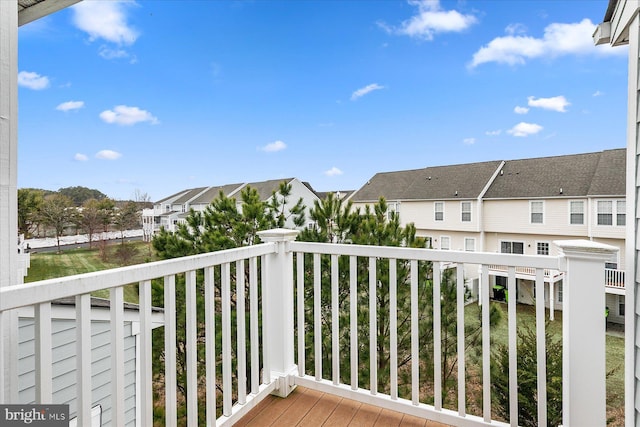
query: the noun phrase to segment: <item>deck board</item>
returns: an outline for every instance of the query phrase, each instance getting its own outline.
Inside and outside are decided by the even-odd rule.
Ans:
[[[285,399],[274,396],[268,396],[234,425],[239,426],[267,426],[276,425],[280,427],[306,426],[310,427],[319,426],[329,427],[333,426],[366,427],[382,426],[387,427],[449,427],[443,424],[352,400],[302,387],[298,387]]]

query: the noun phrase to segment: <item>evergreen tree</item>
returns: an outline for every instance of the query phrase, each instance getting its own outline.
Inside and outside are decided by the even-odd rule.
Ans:
[[[518,407],[518,425],[529,427],[538,426],[537,359],[537,334],[530,326],[525,326],[518,329],[517,359]],[[557,426],[562,423],[562,340],[554,337],[549,332],[548,321],[545,329],[546,351],[547,401],[547,427]],[[492,354],[491,367],[491,384],[493,401],[497,414],[505,420],[509,420],[509,347],[503,344],[498,346]]]

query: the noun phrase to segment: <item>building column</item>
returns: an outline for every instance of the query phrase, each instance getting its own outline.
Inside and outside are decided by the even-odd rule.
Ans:
[[[17,252],[17,99],[17,36],[18,22],[17,1],[0,1],[0,288],[17,284],[18,261]],[[17,315],[13,311],[0,314],[0,402],[17,402],[17,355],[15,351],[17,347]]]
[[[612,246],[584,240],[565,240],[553,242],[559,247],[565,263],[565,281],[563,285],[563,365],[562,373],[563,389],[563,426],[606,426],[606,337],[605,294],[602,281],[604,274],[604,262],[619,249]]]

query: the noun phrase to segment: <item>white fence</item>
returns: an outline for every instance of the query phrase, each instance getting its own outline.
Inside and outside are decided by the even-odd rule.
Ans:
[[[270,392],[286,397],[297,384],[452,425],[503,425],[507,423],[492,419],[490,308],[488,278],[490,264],[507,266],[509,292],[515,292],[516,268],[535,269],[536,288],[542,296],[545,270],[566,271],[564,328],[563,425],[604,425],[605,411],[604,320],[592,313],[604,313],[603,287],[581,285],[603,275],[604,262],[612,248],[587,242],[558,242],[565,254],[561,257],[535,256],[293,242],[296,233],[289,230],[274,230],[260,234],[265,244],[0,289],[0,344],[11,341],[8,334],[16,308],[34,305],[36,330],[36,402],[52,403],[52,381],[51,302],[64,297],[76,297],[78,425],[88,425],[91,409],[90,334],[91,292],[109,288],[112,329],[112,391],[113,425],[122,425],[125,380],[122,355],[123,289],[133,283],[139,286],[141,425],[153,425],[154,387],[163,400],[154,404],[164,408],[164,425],[201,425],[203,413],[207,426],[235,422]],[[468,365],[463,267],[468,264],[481,266],[481,344],[479,364]],[[546,425],[545,309],[543,300],[536,305],[538,425]],[[516,310],[515,299],[508,300],[510,425],[515,425],[518,419]],[[471,370],[478,370],[481,381],[481,411],[471,412],[466,378]],[[0,402],[15,402],[16,372],[0,369]],[[164,306],[164,345],[153,346],[152,305]],[[455,292],[455,338],[443,336],[450,314],[442,310],[446,289]],[[444,377],[455,378],[455,407],[443,403]],[[0,366],[15,367],[11,345],[0,348]],[[454,342],[456,364],[443,364],[444,344]],[[455,276],[443,279],[440,262],[456,263]],[[428,310],[421,301],[428,284],[431,294]],[[153,359],[163,361],[159,371],[154,369]],[[427,365],[430,384],[423,384]],[[398,295],[409,295],[409,302],[398,300]],[[424,359],[424,346],[429,345],[430,354]],[[400,337],[398,331],[409,331]]]

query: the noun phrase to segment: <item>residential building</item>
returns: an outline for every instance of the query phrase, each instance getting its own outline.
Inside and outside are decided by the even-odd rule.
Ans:
[[[625,191],[625,148],[599,152],[561,156],[431,167],[420,169],[377,174],[351,196],[354,208],[362,208],[384,196],[391,211],[398,212],[401,224],[414,223],[418,234],[426,238],[433,249],[558,256],[557,248],[551,242],[568,239],[583,239],[615,246],[619,250],[607,262],[603,286],[607,293],[608,321],[624,323],[625,310],[624,295],[624,263],[626,212]],[[555,309],[562,309],[562,275],[549,270],[545,276],[545,302]],[[532,304],[534,297],[534,278],[530,272],[518,271],[517,301]],[[507,270],[497,265],[490,268],[489,285],[499,291],[506,287]],[[480,272],[470,265],[465,273],[475,296],[478,292]],[[507,298],[500,291],[494,297]]]
[[[242,206],[240,195],[243,189],[250,187],[257,191],[261,201],[269,202],[275,194],[280,197],[279,188],[280,184],[284,182],[291,186],[291,194],[288,199],[289,207],[293,206],[301,197],[307,209],[306,216],[308,220],[309,208],[313,208],[315,200],[320,200],[309,183],[303,182],[295,178],[284,178],[257,182],[230,184],[220,186],[202,187],[184,190],[162,199],[154,203],[153,209],[144,209],[143,214],[143,223],[151,235],[162,227],[169,231],[175,231],[177,224],[185,221],[191,209],[198,211],[203,211],[221,193],[230,198],[236,198],[238,209],[241,210]],[[287,228],[294,228],[293,220],[289,218],[286,225]],[[289,216],[288,210],[284,215]]]

